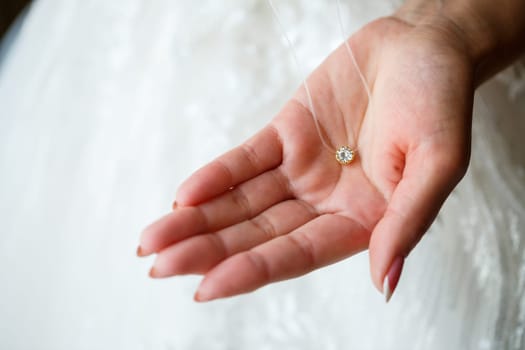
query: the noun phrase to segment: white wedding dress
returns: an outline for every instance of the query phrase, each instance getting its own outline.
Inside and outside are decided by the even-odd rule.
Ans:
[[[303,350],[390,349],[525,349],[525,84],[516,65],[482,87],[477,94],[474,116],[472,158],[469,172],[449,198],[432,228],[409,257],[399,287],[388,305],[371,285],[366,252],[300,278],[267,286],[251,294],[199,305],[191,299],[201,277],[183,276],[160,281],[148,279],[147,272],[152,260],[134,257],[140,230],[169,209],[178,185],[193,170],[245,139],[270,120],[302,80],[264,0],[193,1],[187,0],[37,0],[4,43],[0,59],[0,346],[1,350],[136,349],[227,350],[299,349]],[[305,69],[312,69],[341,42],[335,0],[278,0],[274,1]],[[371,19],[390,13],[394,5],[380,0],[368,5],[343,0],[345,27],[350,33]]]

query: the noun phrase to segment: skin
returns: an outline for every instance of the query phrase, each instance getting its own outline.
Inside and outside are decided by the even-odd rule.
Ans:
[[[146,228],[141,237],[139,256],[157,254],[150,276],[158,278],[187,274],[203,274],[204,278],[195,296],[197,301],[205,301],[249,292],[273,282],[300,276],[368,249],[373,283],[382,292],[384,279],[395,259],[406,257],[432,223],[444,201],[465,173],[469,162],[472,106],[475,87],[487,74],[479,68],[487,55],[483,48],[470,46],[447,16],[433,16],[432,20],[413,21],[414,8],[403,7],[396,15],[376,20],[355,33],[348,41],[370,89],[370,100],[344,46],[339,47],[309,76],[308,81],[321,129],[332,149],[346,144],[358,151],[356,160],[348,166],[338,165],[332,152],[322,145],[302,86],[269,124],[249,140],[200,169],[180,186],[174,211]]]

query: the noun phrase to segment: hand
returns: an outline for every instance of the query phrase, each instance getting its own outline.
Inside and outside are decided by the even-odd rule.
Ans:
[[[197,171],[179,188],[175,210],[148,227],[142,236],[138,255],[158,254],[151,272],[152,278],[188,274],[205,274],[195,299],[203,301],[249,292],[269,283],[302,275],[321,267],[339,261],[368,248],[373,282],[381,292],[385,277],[389,276],[388,288],[395,289],[403,261],[433,221],[445,199],[463,175],[468,165],[473,91],[473,70],[468,55],[440,28],[413,26],[391,16],[370,23],[350,38],[349,42],[371,90],[370,100],[344,45],[334,51],[307,80],[322,131],[333,149],[346,145],[358,150],[356,161],[345,167],[336,162],[333,152],[324,147],[309,109],[304,89],[300,89],[271,123],[246,142]]]

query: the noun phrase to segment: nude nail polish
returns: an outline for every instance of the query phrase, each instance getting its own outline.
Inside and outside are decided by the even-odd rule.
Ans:
[[[404,262],[404,257],[396,257],[392,263],[384,279],[383,286],[383,293],[385,297],[385,301],[388,303],[392,296],[398,284],[399,280],[402,270]]]
[[[199,288],[196,292],[194,296],[194,300],[198,302],[204,302],[212,300],[214,298],[208,291],[204,290],[204,291]]]
[[[144,255],[142,249],[142,247],[140,246],[137,247],[136,255],[139,257],[143,257]]]
[[[194,295],[194,301],[200,302],[202,301],[202,297],[200,295],[199,291],[197,290]]]
[[[210,301],[219,297],[216,293],[216,291],[212,286],[207,283],[201,283],[197,289],[196,293],[194,295],[194,300],[198,302],[203,302]]]
[[[155,271],[155,267],[152,267],[149,272],[149,276],[152,278],[157,278],[159,277],[156,270]]]
[[[140,246],[137,249],[136,253],[138,257],[146,257],[151,255],[155,252],[148,252],[145,250]]]

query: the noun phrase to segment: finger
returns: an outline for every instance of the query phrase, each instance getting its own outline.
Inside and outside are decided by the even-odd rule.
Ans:
[[[342,216],[329,214],[321,216],[295,230],[287,235],[281,236],[248,251],[237,254],[219,264],[207,274],[201,283],[195,297],[196,301],[202,301],[231,296],[252,291],[269,283],[299,276],[340,260],[358,252],[366,248],[368,241],[368,231],[354,221]]]
[[[183,207],[175,210],[159,219],[155,222],[144,229],[141,235],[139,248],[137,254],[142,257],[148,256],[159,251],[164,247],[190,235],[205,231],[207,228],[207,222],[199,207]]]
[[[208,231],[215,231],[236,224],[245,220],[249,220],[275,204],[291,198],[292,194],[287,180],[279,168],[266,172],[250,180],[199,206],[208,224]]]
[[[250,179],[270,169],[277,167],[282,162],[282,146],[277,131],[273,126],[269,125],[243,144],[233,149],[197,171],[184,182],[179,189],[177,195],[177,201],[180,206],[187,206],[196,205],[216,196],[226,191],[230,188]]]
[[[177,242],[194,235],[209,232],[214,232],[218,230],[252,218],[273,205],[291,197],[286,180],[279,169],[274,169],[252,179],[197,207],[180,207],[153,224],[144,230],[140,243],[142,255],[147,255],[161,250]]]
[[[310,206],[299,200],[290,200],[275,205],[252,219],[224,229],[214,233],[210,233],[189,238],[179,243],[162,250],[158,255],[153,266],[153,277],[165,277],[184,274],[203,274],[225,259],[237,253],[247,250],[293,230],[311,220],[317,215]]]
[[[404,259],[418,242],[435,218],[445,199],[462,177],[466,169],[466,163],[464,159],[435,150],[423,150],[407,159],[407,163],[401,180],[395,189],[390,199],[385,213],[372,232],[369,249],[372,279],[378,290],[384,292],[387,302],[395,289],[400,276]]]

